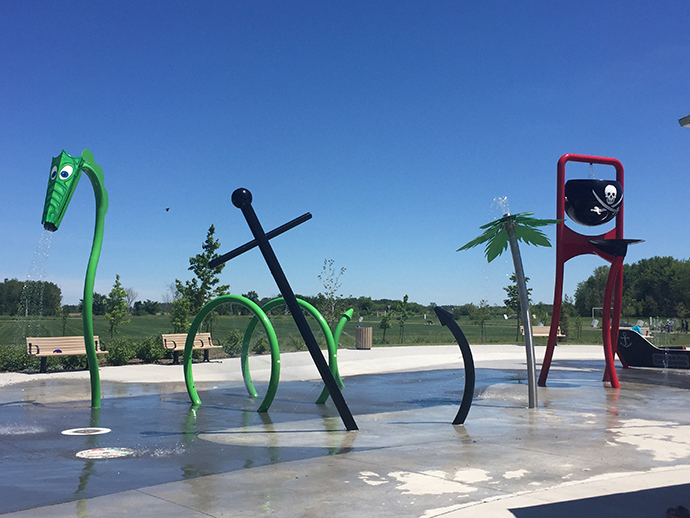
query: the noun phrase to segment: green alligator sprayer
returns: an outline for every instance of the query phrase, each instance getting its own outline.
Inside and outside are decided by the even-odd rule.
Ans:
[[[72,157],[64,151],[52,160],[42,220],[45,229],[52,232],[58,229],[83,171],[91,181],[94,190],[96,205],[95,227],[92,248],[88,263],[84,286],[83,307],[83,327],[86,353],[90,372],[91,394],[91,407],[100,409],[100,381],[93,329],[93,293],[95,276],[102,245],[104,225],[104,218],[108,208],[108,195],[104,185],[104,176],[101,168],[95,161],[92,153],[85,149],[80,157]]]

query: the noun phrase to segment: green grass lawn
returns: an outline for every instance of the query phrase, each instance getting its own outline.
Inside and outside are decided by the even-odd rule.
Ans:
[[[394,319],[393,326],[386,331],[386,342],[383,341],[383,330],[379,328],[380,319],[373,315],[363,319],[360,325],[373,328],[373,346],[429,344],[455,344],[452,334],[433,317],[434,324],[430,325],[420,316],[412,317],[406,322],[402,341],[398,323]],[[66,336],[82,334],[82,317],[69,317],[64,323],[60,317],[44,317],[40,320],[28,321],[11,317],[0,317],[0,345],[8,345],[16,341],[23,344],[25,336]],[[141,338],[173,332],[168,315],[149,316],[131,317],[130,323],[120,327],[117,337]],[[516,337],[516,321],[497,318],[486,322],[487,343],[505,344],[523,343],[523,337]],[[285,343],[295,350],[295,344],[302,340],[290,315],[279,315],[271,317],[281,348]],[[237,329],[243,334],[250,320],[249,316],[217,316],[212,328],[214,339],[223,340],[232,329]],[[578,332],[572,324],[566,343],[589,344],[602,344],[601,329],[583,328]],[[464,316],[458,322],[471,345],[481,343],[479,326],[473,324]],[[659,336],[660,345],[690,345],[690,334],[673,333],[668,335]],[[94,331],[106,345],[110,339],[109,326],[104,316],[95,316],[94,321]],[[355,320],[346,325],[340,341],[343,347],[354,348],[356,327],[359,323]],[[308,318],[317,339],[324,345],[320,329],[312,318]],[[259,324],[254,333],[257,338],[265,335]],[[546,338],[538,337],[534,339],[537,345],[546,345]]]

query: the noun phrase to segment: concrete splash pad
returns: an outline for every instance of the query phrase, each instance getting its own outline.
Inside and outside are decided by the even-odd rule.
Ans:
[[[282,379],[275,402],[268,415],[254,412],[259,401],[247,398],[235,359],[193,366],[204,406],[191,410],[179,367],[164,365],[102,368],[103,407],[96,415],[88,406],[88,372],[35,375],[0,375],[0,450],[3,461],[0,512],[16,516],[115,516],[125,514],[153,516],[404,516],[577,516],[664,516],[666,508],[690,503],[690,410],[686,410],[690,377],[687,371],[621,370],[621,390],[607,389],[601,381],[604,363],[601,347],[558,346],[547,389],[539,389],[539,408],[529,411],[522,346],[472,346],[477,366],[476,398],[464,427],[450,425],[462,397],[463,375],[458,347],[410,347],[338,352],[346,397],[361,430],[347,433],[333,404],[314,405],[321,388],[317,372],[306,353],[284,354]],[[108,448],[131,450],[133,454],[111,459],[78,459],[77,452]],[[112,431],[103,435],[64,436],[62,430],[102,426]],[[253,358],[252,373],[260,393],[264,359]]]

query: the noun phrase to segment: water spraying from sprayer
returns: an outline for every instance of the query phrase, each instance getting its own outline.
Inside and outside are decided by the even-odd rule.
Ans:
[[[40,336],[41,320],[44,312],[43,301],[47,263],[53,234],[45,229],[39,238],[20,297],[17,310],[13,336],[13,345],[22,344],[26,336]]]
[[[492,204],[498,207],[502,211],[502,215],[510,215],[508,197],[506,196],[500,196],[493,199]]]

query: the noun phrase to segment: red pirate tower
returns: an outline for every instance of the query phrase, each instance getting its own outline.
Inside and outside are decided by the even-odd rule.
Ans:
[[[548,343],[538,382],[539,386],[545,386],[556,343],[562,303],[564,264],[570,259],[583,254],[594,254],[611,263],[604,298],[602,324],[603,343],[606,365],[603,379],[610,382],[615,389],[620,387],[614,364],[615,346],[618,336],[622,300],[623,262],[629,244],[641,241],[624,239],[623,232],[623,200],[624,170],[622,164],[614,158],[601,157],[573,154],[565,154],[559,159],[557,169],[557,219],[561,220],[557,225],[556,250],[556,278],[552,319]],[[613,166],[616,171],[616,180],[579,179],[565,181],[565,167],[567,162],[578,162]],[[615,227],[606,233],[593,236],[579,234],[564,224],[566,213],[572,221],[587,226],[598,226],[615,219]],[[613,301],[613,317],[611,311]]]

